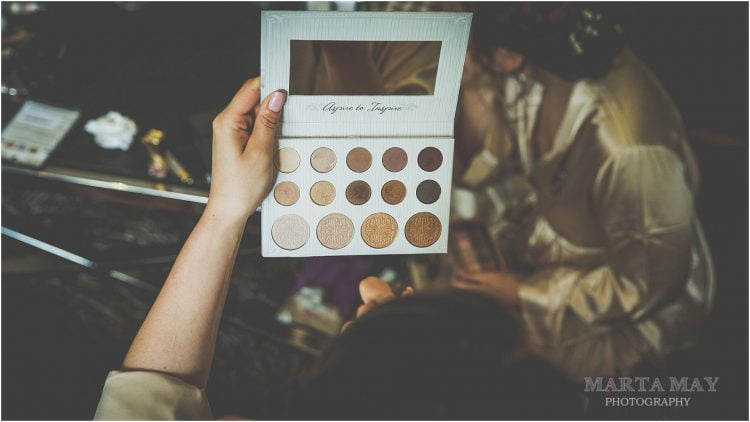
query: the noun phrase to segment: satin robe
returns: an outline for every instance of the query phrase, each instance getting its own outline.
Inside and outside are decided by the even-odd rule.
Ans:
[[[628,50],[618,56],[615,67],[603,78],[575,82],[561,125],[549,151],[533,161],[530,142],[544,87],[536,83],[522,93],[509,81],[503,98],[514,138],[512,149],[490,143],[470,163],[453,194],[453,218],[477,219],[486,223],[499,249],[506,252],[521,274],[521,320],[531,349],[557,366],[574,381],[583,382],[584,376],[614,376],[628,374],[637,363],[659,358],[693,343],[700,323],[711,308],[715,284],[710,255],[695,212],[694,198],[698,189],[698,172],[677,108],[649,69]],[[499,159],[495,151],[514,151]]]

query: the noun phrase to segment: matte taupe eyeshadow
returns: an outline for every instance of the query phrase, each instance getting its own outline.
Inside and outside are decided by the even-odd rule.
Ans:
[[[385,169],[391,172],[398,172],[402,170],[406,167],[408,160],[408,156],[406,152],[401,148],[397,147],[391,147],[385,151],[382,158],[382,162]]]
[[[372,161],[372,156],[370,152],[365,148],[361,147],[356,147],[349,151],[346,161],[348,166],[351,170],[355,172],[360,173],[367,171],[371,167]]]

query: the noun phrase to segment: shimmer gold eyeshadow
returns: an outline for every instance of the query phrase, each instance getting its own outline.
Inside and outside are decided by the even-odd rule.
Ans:
[[[336,191],[334,186],[331,182],[325,181],[319,181],[312,185],[310,192],[310,197],[313,202],[318,205],[323,206],[329,205],[334,199],[336,195]]]
[[[361,229],[361,236],[364,242],[371,247],[378,249],[384,248],[392,244],[396,237],[398,232],[398,225],[396,220],[390,215],[386,213],[376,213],[369,216],[363,221]]]
[[[439,219],[433,214],[428,212],[421,212],[414,215],[408,219],[404,229],[407,241],[417,247],[427,247],[435,243],[440,237],[442,230],[442,226]]]

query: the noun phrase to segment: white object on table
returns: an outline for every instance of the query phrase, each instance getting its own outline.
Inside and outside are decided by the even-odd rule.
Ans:
[[[128,150],[137,132],[137,126],[133,120],[115,111],[111,111],[99,118],[88,121],[85,126],[85,130],[93,135],[96,143],[101,147],[105,149],[119,149],[124,151]]]

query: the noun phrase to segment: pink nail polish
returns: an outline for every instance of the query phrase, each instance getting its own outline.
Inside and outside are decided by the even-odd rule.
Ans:
[[[272,95],[270,100],[268,104],[269,109],[274,112],[280,112],[286,100],[286,92],[279,90],[280,91],[275,91]]]

